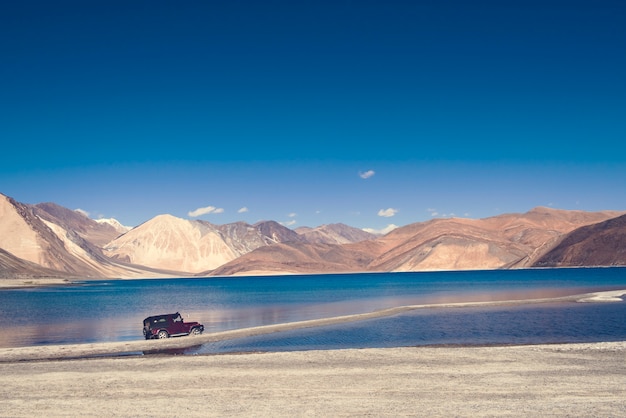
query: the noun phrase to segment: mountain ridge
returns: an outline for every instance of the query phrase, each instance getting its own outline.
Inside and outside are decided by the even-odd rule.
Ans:
[[[525,213],[504,214],[481,219],[459,218],[441,218],[404,225],[380,237],[343,224],[328,224],[313,228],[303,227],[292,230],[274,221],[262,221],[252,225],[242,222],[219,225],[200,220],[187,220],[167,214],[158,215],[122,234],[110,224],[94,221],[83,214],[49,202],[34,205],[22,204],[0,193],[0,276],[13,277],[28,275],[56,274],[69,277],[100,278],[168,277],[375,272],[527,268],[548,266],[625,265],[626,216],[624,211],[586,212],[537,207]],[[592,237],[611,243],[601,247]],[[593,252],[593,245],[602,249]]]

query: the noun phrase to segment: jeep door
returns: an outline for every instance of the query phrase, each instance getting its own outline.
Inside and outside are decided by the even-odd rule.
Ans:
[[[170,333],[172,335],[176,335],[188,333],[188,330],[186,330],[182,320],[179,316],[180,320],[174,320],[178,318],[174,317],[170,317],[168,318]]]

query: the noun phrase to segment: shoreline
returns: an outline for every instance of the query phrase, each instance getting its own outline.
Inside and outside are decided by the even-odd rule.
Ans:
[[[236,279],[246,277],[291,276],[344,275],[374,274],[434,273],[441,272],[461,272],[494,271],[499,269],[489,269],[479,270],[430,270],[407,272],[373,271],[351,272],[315,273],[282,272],[266,271],[247,272],[245,274],[206,276],[185,275],[185,273],[181,273],[177,275],[162,274],[151,277],[150,276],[136,277],[113,277],[85,278],[81,277],[53,276],[46,277],[25,275],[24,277],[12,277],[0,276],[0,290],[6,290],[44,287],[62,285],[66,286],[79,285],[93,281],[115,281],[138,280],[149,280],[194,279]],[[525,270],[548,270],[571,269],[611,269],[613,268],[626,270],[626,266],[619,265],[615,266],[569,266],[547,267],[527,267],[523,268],[507,269],[512,271]]]
[[[57,360],[109,356],[122,356],[128,353],[165,352],[169,350],[179,350],[213,342],[301,329],[325,326],[385,317],[421,309],[446,308],[458,308],[492,306],[506,306],[562,302],[566,301],[584,303],[610,303],[621,302],[626,295],[626,289],[539,299],[466,302],[435,304],[411,305],[389,308],[365,313],[302,321],[207,333],[196,336],[191,336],[172,338],[161,340],[139,340],[59,345],[48,345],[5,348],[0,348],[0,363],[9,363],[39,360]]]
[[[69,286],[77,283],[76,279],[49,277],[44,278],[28,277],[22,278],[0,278],[0,290],[26,289],[29,288],[40,288],[54,286]]]

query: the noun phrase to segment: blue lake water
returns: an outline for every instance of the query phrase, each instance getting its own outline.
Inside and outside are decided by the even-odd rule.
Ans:
[[[150,315],[180,311],[186,319],[203,322],[206,332],[211,332],[368,312],[396,306],[474,301],[515,300],[564,296],[602,290],[626,289],[626,268],[591,268],[448,272],[340,274],[295,276],[101,281],[89,281],[71,286],[0,290],[1,347],[135,340],[142,338],[142,319]],[[504,344],[626,340],[626,302],[606,303],[560,303],[462,308],[430,308],[384,318],[213,343],[194,348],[190,353],[204,353],[267,350],[271,351],[313,349],[378,347],[448,344]]]

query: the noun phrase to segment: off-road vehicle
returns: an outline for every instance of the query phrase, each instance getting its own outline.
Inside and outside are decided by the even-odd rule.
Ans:
[[[145,339],[160,339],[179,336],[190,335],[200,335],[204,330],[204,326],[197,322],[184,322],[181,314],[177,312],[173,314],[165,314],[147,317],[143,321],[143,332]]]

